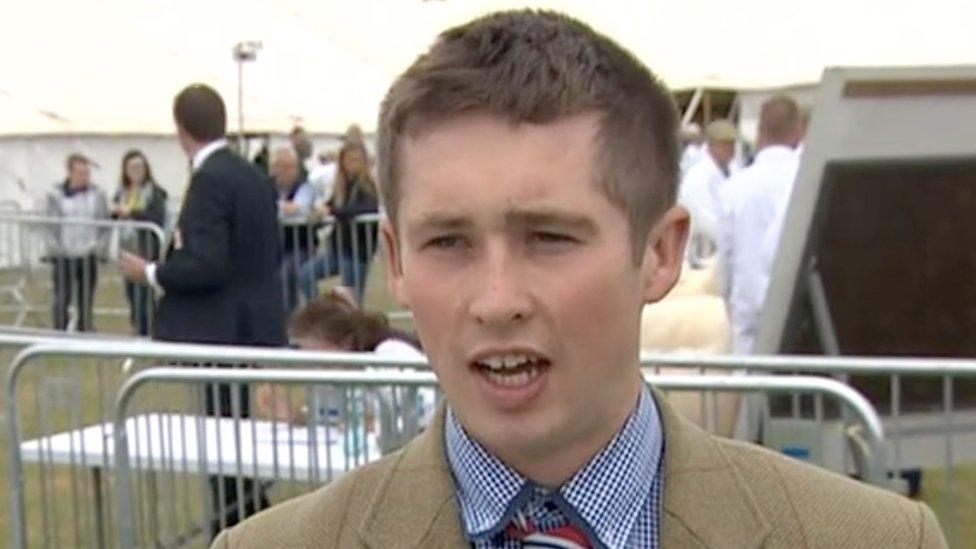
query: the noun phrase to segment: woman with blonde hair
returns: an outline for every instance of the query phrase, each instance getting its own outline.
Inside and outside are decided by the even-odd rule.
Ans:
[[[343,285],[352,289],[357,300],[361,301],[366,277],[373,252],[376,247],[376,223],[356,221],[359,215],[378,212],[378,192],[371,170],[368,152],[363,142],[354,140],[346,143],[339,152],[335,182],[331,199],[319,209],[319,214],[334,219],[334,228],[328,240],[325,251],[303,264],[298,273],[299,287],[309,302],[317,295],[317,282],[323,278],[339,274]]]

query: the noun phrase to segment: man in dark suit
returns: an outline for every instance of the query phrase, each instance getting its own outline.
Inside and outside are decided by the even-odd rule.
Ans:
[[[174,114],[179,142],[191,160],[192,176],[165,262],[157,264],[124,252],[120,260],[120,267],[126,277],[133,282],[152,285],[161,296],[156,311],[153,338],[166,341],[263,346],[278,346],[286,343],[282,288],[279,268],[282,254],[274,189],[257,169],[228,149],[225,138],[226,114],[224,103],[216,91],[207,86],[196,84],[181,91],[174,101]],[[233,399],[230,386],[221,385],[205,389],[206,414],[227,417],[246,417],[249,411],[248,392],[243,390]],[[224,501],[226,524],[238,522],[237,483],[234,477],[212,477],[215,506]],[[245,513],[254,511],[253,485],[247,480],[244,484]],[[259,494],[262,507],[267,505],[263,494]]]

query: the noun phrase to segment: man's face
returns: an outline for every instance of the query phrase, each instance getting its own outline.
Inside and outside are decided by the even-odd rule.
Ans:
[[[470,433],[496,455],[545,455],[617,427],[635,404],[639,389],[638,355],[640,310],[645,301],[659,300],[673,284],[679,270],[687,214],[670,212],[665,217],[667,238],[659,238],[661,222],[652,232],[652,242],[665,241],[667,245],[651,244],[643,251],[643,261],[635,265],[629,227],[623,212],[606,198],[594,181],[596,115],[580,115],[544,125],[512,125],[491,116],[471,114],[440,123],[403,142],[398,235],[388,226],[384,229],[391,250],[392,291],[413,312],[415,324],[450,405]]]
[[[90,181],[90,167],[87,162],[79,161],[74,161],[69,168],[69,181],[72,186],[81,187],[88,185]]]
[[[276,157],[272,164],[272,171],[277,184],[282,187],[289,188],[295,184],[300,174],[299,171],[297,160],[291,157],[283,156]]]
[[[727,168],[729,164],[734,157],[735,153],[735,143],[731,141],[716,141],[709,141],[709,152],[718,164],[724,168]]]

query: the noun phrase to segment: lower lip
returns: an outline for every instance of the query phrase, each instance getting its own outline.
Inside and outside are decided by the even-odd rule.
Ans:
[[[513,386],[500,384],[490,378],[484,368],[477,366],[472,366],[479,383],[482,392],[487,398],[491,402],[499,408],[506,411],[515,411],[528,407],[543,389],[546,382],[551,364],[547,363],[538,366],[539,370],[538,374],[532,379],[523,384]]]

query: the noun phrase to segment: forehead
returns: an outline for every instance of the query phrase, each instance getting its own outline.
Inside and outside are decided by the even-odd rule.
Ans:
[[[560,119],[546,124],[513,124],[488,114],[469,114],[434,123],[413,135],[405,137],[401,144],[400,167],[400,217],[427,215],[427,210],[452,204],[459,209],[470,207],[478,208],[500,201],[507,201],[509,207],[538,202],[550,207],[603,196],[594,183],[598,115],[588,113]]]

